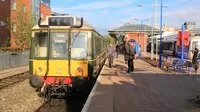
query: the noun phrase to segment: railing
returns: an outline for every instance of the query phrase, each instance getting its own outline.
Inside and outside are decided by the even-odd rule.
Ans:
[[[29,51],[24,51],[19,53],[11,52],[0,52],[0,70],[10,69],[11,68],[20,67],[28,65],[29,61]]]

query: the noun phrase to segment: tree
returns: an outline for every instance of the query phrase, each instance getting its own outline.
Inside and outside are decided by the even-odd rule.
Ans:
[[[115,39],[109,35],[105,36],[105,37],[108,44],[116,44],[116,39]]]
[[[11,30],[14,37],[13,39],[16,45],[17,45],[22,49],[27,48],[25,47],[30,47],[31,35],[31,30],[34,25],[35,21],[34,16],[33,18],[33,14],[27,13],[25,13],[21,10],[17,11],[16,10],[16,14],[12,22],[11,21],[12,30]]]
[[[31,10],[26,10],[26,6],[24,5],[22,1],[18,1],[17,7],[16,11],[12,14],[10,18],[6,18],[7,25],[8,29],[10,29],[11,34],[10,43],[17,45],[17,47],[18,47],[23,50],[30,47],[31,37],[31,30],[34,25],[35,25],[36,21],[35,17],[32,13]]]

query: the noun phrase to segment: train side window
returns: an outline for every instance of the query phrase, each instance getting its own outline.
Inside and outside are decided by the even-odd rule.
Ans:
[[[98,55],[98,39],[95,35],[96,46],[95,47],[96,51],[96,55]]]
[[[87,36],[88,38],[87,33],[81,32],[82,33],[78,32],[78,33],[76,32],[74,33],[72,33],[72,46],[71,53],[71,57],[77,59],[82,59],[87,57]]]
[[[95,35],[94,34],[93,32],[93,38],[92,36],[93,40],[93,46],[94,56],[96,56],[96,44],[97,44]]]

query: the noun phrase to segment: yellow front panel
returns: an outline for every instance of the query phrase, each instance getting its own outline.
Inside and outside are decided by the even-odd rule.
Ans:
[[[69,71],[68,64],[68,60],[49,60],[49,71],[48,76],[70,76],[69,72],[68,69]],[[71,60],[71,76],[82,76],[87,77],[88,75],[88,62],[87,60],[83,60],[79,61]],[[42,76],[45,74],[47,69],[46,64],[47,61],[45,60],[34,60],[33,63],[33,74],[36,74]]]

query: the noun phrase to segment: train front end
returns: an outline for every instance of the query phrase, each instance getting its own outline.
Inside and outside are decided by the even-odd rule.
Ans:
[[[83,25],[75,26],[76,30],[73,30],[73,26],[68,24],[76,20],[67,19],[63,18],[55,18],[51,19],[53,26],[47,25],[38,25],[33,28],[32,36],[31,51],[29,64],[30,68],[30,72],[32,76],[29,81],[31,86],[39,90],[39,94],[43,97],[49,99],[53,96],[60,96],[60,97],[64,96],[74,88],[78,88],[82,86],[87,82],[88,78],[88,72],[87,47],[87,40],[88,32],[84,31],[80,32],[78,29]],[[64,24],[70,26],[63,26]],[[62,26],[57,25],[57,24],[61,24]]]

